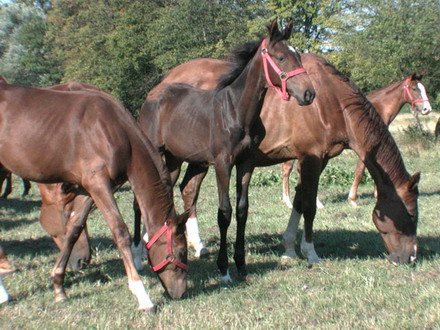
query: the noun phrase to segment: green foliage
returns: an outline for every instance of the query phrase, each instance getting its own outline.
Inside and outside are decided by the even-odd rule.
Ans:
[[[252,176],[250,185],[252,186],[261,187],[265,187],[280,186],[282,179],[281,173],[279,171],[277,172],[271,169],[267,171],[260,171],[256,170],[253,174]]]
[[[434,134],[426,129],[423,124],[419,124],[416,122],[403,129],[400,137],[400,141],[405,144],[413,147],[413,156],[415,151],[416,154],[420,148],[426,150],[431,148],[436,147],[435,137]]]
[[[350,187],[353,182],[354,178],[354,171],[355,167],[351,167],[344,165],[340,165],[331,163],[327,166],[323,172],[320,177],[320,186],[326,187],[333,185],[339,186]],[[362,179],[361,184],[368,183],[372,183],[373,180],[370,174],[366,171]]]
[[[436,0],[428,0],[421,2],[415,2],[411,0],[359,0],[355,1],[347,1],[348,9],[340,13],[341,28],[332,40],[335,50],[332,59],[340,70],[350,75],[355,82],[366,92],[382,87],[403,78],[416,70],[426,72],[425,84],[430,95],[434,96],[440,91],[440,62],[438,45],[436,41],[440,39],[440,2]]]

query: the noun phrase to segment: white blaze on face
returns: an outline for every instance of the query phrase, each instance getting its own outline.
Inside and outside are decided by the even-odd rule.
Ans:
[[[296,54],[296,51],[294,47],[290,45],[289,44],[288,48],[290,51]]]
[[[426,91],[424,85],[421,83],[417,83],[417,86],[420,92],[422,99],[427,100],[423,102],[423,114],[426,114],[432,111],[432,108],[428,99]]]

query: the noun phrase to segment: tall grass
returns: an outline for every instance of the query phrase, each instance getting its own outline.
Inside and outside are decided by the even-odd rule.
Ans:
[[[419,260],[415,267],[404,266],[394,267],[385,260],[386,250],[371,220],[371,214],[374,201],[372,182],[368,182],[360,187],[359,208],[353,208],[345,201],[348,191],[346,179],[325,184],[318,194],[325,207],[319,210],[316,218],[314,239],[317,252],[325,261],[308,269],[305,259],[284,261],[279,258],[283,250],[281,240],[290,212],[281,201],[281,184],[254,184],[250,191],[250,205],[246,245],[249,279],[240,283],[232,261],[235,227],[234,220],[229,230],[229,247],[233,284],[226,287],[220,284],[219,276],[215,263],[219,238],[216,220],[217,196],[213,170],[206,178],[199,198],[199,214],[201,235],[211,253],[204,259],[196,260],[190,250],[189,290],[187,299],[176,301],[167,300],[155,275],[146,267],[141,273],[152,299],[160,306],[157,315],[146,315],[137,311],[137,302],[128,289],[127,280],[119,254],[111,238],[110,231],[98,211],[93,212],[88,221],[93,247],[93,262],[81,272],[66,274],[66,289],[71,300],[60,304],[55,303],[49,275],[58,251],[53,243],[38,224],[39,194],[33,186],[31,197],[20,200],[21,189],[19,181],[15,180],[13,196],[8,201],[0,200],[0,215],[1,243],[18,272],[4,278],[4,283],[14,300],[0,306],[0,328],[99,328],[293,328],[440,328],[440,232],[438,207],[440,200],[439,152],[437,147],[421,148],[417,154],[413,153],[413,146],[398,135],[398,139],[407,168],[411,172],[421,169],[419,235]],[[116,196],[118,204],[131,231],[132,228],[132,196],[127,185]],[[329,167],[344,173],[354,170],[356,159],[353,152],[347,151],[329,162]],[[279,167],[256,169],[257,176],[271,178],[279,172]],[[175,198],[178,208],[183,210],[177,188]],[[291,178],[293,186],[297,179],[295,173]]]

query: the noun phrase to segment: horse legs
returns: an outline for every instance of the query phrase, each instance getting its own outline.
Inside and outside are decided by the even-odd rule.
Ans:
[[[357,197],[357,193],[358,187],[361,181],[364,174],[365,169],[365,165],[363,161],[360,159],[358,159],[355,171],[355,177],[353,182],[348,196],[348,200],[351,205],[355,207],[359,206],[358,205],[356,201]]]
[[[283,163],[282,164],[282,188],[283,194],[282,199],[285,204],[290,208],[294,207],[293,206],[290,200],[289,178],[293,168],[294,160],[290,160]]]
[[[143,310],[154,311],[154,305],[146,291],[144,286],[136,270],[131,249],[131,237],[127,227],[122,218],[113,195],[109,180],[104,177],[94,178],[94,181],[88,184],[84,184],[84,188],[89,192],[97,207],[101,212],[108,224],[113,235],[114,240],[121,253],[122,258],[127,275],[131,292],[137,297],[139,304],[139,309]]]
[[[227,250],[227,231],[231,221],[232,209],[229,197],[229,190],[231,171],[232,168],[231,163],[223,159],[221,159],[215,163],[216,178],[219,198],[218,219],[218,224],[220,232],[220,247],[217,261],[217,265],[221,273],[221,278],[223,282],[232,282],[231,278],[229,274],[229,270]]]
[[[237,227],[235,249],[234,258],[239,274],[244,278],[247,276],[245,260],[245,229],[248,216],[249,203],[248,192],[250,180],[255,167],[246,162],[245,163],[237,164],[236,167],[237,168],[236,183],[237,194],[236,207]]]
[[[23,178],[22,180],[23,184],[23,190],[22,197],[24,197],[30,194],[29,193],[29,192],[31,188],[31,185],[29,180]]]
[[[282,257],[296,257],[295,244],[297,229],[302,214],[304,214],[304,230],[301,245],[301,252],[307,259],[309,264],[320,262],[320,259],[315,251],[312,238],[313,230],[313,223],[316,212],[316,200],[320,173],[325,166],[327,161],[323,161],[319,158],[310,156],[299,161],[300,181],[296,188],[296,193],[294,199],[293,208],[286,231],[283,236],[284,243],[286,250]]]
[[[188,245],[193,247],[195,250],[195,257],[200,257],[208,253],[208,250],[204,247],[200,237],[197,219],[197,210],[196,205],[200,190],[201,184],[208,171],[209,167],[189,164],[184,177],[180,185],[181,192],[185,210],[189,210],[189,217],[186,225]]]

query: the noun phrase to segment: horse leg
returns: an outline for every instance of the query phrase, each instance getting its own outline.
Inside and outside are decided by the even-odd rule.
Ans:
[[[224,283],[232,281],[229,272],[227,249],[227,231],[231,222],[232,210],[231,204],[229,198],[229,188],[232,165],[227,160],[221,159],[215,163],[216,178],[219,198],[218,219],[218,224],[220,232],[220,247],[217,261],[217,265],[221,273],[221,279]]]
[[[28,195],[29,195],[29,190],[30,192],[31,186],[30,181],[26,179],[22,179],[23,185],[23,190],[22,197],[24,197]]]
[[[93,203],[92,198],[87,198],[83,200],[83,205],[78,206],[76,214],[71,215],[69,221],[70,225],[66,233],[65,239],[61,248],[59,255],[51,272],[51,277],[53,282],[55,294],[55,301],[58,302],[68,300],[63,286],[66,267],[74,245],[83,229],[89,212]]]
[[[12,191],[12,173],[4,168],[1,170],[0,179],[0,192],[4,181],[6,181],[6,185],[4,193],[1,196],[2,199],[7,199],[7,198],[10,194]]]
[[[365,165],[363,161],[360,159],[358,159],[355,171],[355,177],[348,196],[348,200],[351,205],[355,207],[359,206],[358,205],[356,201],[357,197],[357,193],[358,187],[361,181],[364,174],[365,169]]]
[[[121,253],[122,258],[129,282],[129,288],[133,294],[137,297],[140,310],[154,311],[155,307],[146,291],[144,286],[136,270],[131,249],[131,237],[127,227],[121,216],[112,192],[108,178],[100,177],[87,184],[84,184],[84,188],[89,192],[97,207],[101,212],[108,224],[113,235],[114,240]]]
[[[247,276],[245,260],[245,229],[248,216],[249,202],[248,190],[250,181],[254,168],[249,162],[247,162],[236,165],[237,170],[236,181],[237,196],[236,205],[237,228],[234,258],[238,272],[242,276],[243,280]]]
[[[283,163],[282,164],[282,186],[283,194],[282,199],[285,204],[290,208],[294,207],[293,206],[290,199],[289,176],[290,177],[293,168],[294,160],[290,160]]]
[[[3,284],[2,280],[2,276],[0,273],[0,304],[7,302],[9,300],[9,296]]]
[[[189,164],[184,177],[180,185],[181,192],[185,210],[189,210],[189,217],[186,225],[188,245],[193,247],[195,250],[195,257],[199,258],[209,252],[204,246],[200,237],[197,219],[197,209],[196,205],[200,190],[201,184],[209,169],[209,167]]]
[[[300,160],[300,171],[301,181],[299,189],[296,191],[301,193],[301,198],[295,200],[294,207],[297,211],[303,213],[304,217],[304,229],[301,244],[301,252],[307,259],[309,264],[317,263],[321,260],[316,253],[313,242],[313,223],[316,213],[316,200],[320,174],[327,164],[327,160],[323,160],[314,156],[310,156]]]
[[[142,258],[146,253],[145,246],[142,242],[142,228],[144,228],[142,225],[142,221],[140,208],[135,196],[134,197],[133,205],[134,215],[134,230],[132,246],[131,247],[135,266],[138,271],[142,270],[143,266],[142,265]]]

